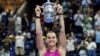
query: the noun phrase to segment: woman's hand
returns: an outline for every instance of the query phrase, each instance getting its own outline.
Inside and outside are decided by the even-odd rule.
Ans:
[[[63,13],[63,8],[59,3],[57,6],[57,12],[59,13]]]
[[[35,9],[36,16],[40,16],[41,12],[40,6],[38,4]]]

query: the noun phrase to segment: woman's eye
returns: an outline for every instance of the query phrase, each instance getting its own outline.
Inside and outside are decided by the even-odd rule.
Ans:
[[[54,39],[56,37],[51,37]]]
[[[47,38],[50,39],[50,37]]]

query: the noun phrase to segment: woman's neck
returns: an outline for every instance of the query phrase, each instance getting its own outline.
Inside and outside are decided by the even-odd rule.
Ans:
[[[55,46],[48,46],[48,50],[51,52],[53,52],[58,48]]]

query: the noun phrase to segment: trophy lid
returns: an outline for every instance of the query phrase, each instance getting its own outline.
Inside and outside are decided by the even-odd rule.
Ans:
[[[55,4],[49,1],[51,0],[47,0],[47,2],[43,4],[44,6],[47,5],[51,5]]]
[[[50,0],[47,0],[47,2],[50,2]]]

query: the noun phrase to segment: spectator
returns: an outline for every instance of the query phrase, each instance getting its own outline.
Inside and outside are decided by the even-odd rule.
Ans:
[[[30,25],[31,37],[32,42],[33,40],[32,44],[34,45],[31,45],[35,52],[35,56],[38,56],[38,52],[36,44],[36,40],[35,31],[36,27],[35,23],[36,25],[35,20],[36,20],[34,16],[34,14],[31,22]],[[42,27],[44,26],[43,24]],[[41,23],[43,23],[42,21]],[[43,29],[44,29],[44,28],[43,27]],[[31,51],[32,51],[32,50],[31,49]]]
[[[7,17],[7,16],[6,12],[2,12],[2,17],[3,29],[7,30],[8,25],[9,21]]]
[[[7,16],[8,18],[12,16],[11,14],[12,12],[10,8],[7,13]]]
[[[14,39],[15,37],[12,33],[10,36],[9,34],[9,38],[10,48],[10,56],[15,56],[15,48]]]
[[[9,39],[10,41],[8,34],[4,40],[3,39],[3,44],[5,51],[6,54],[10,55],[10,43]]]
[[[83,33],[83,37],[88,38],[87,33],[87,31],[84,31]]]
[[[94,34],[95,31],[92,29],[92,25],[91,27],[90,25],[87,31],[87,35],[88,37],[93,36],[94,36],[95,32]]]
[[[25,14],[24,12],[24,16],[23,16],[21,21],[22,21],[21,25],[22,23],[22,31],[25,31],[26,28],[29,27],[29,22],[27,16],[26,12]]]
[[[76,11],[80,9],[80,2],[79,4],[78,0],[74,0],[74,1],[71,0],[71,3],[70,8],[73,9],[74,13],[73,11],[74,14],[78,12]]]
[[[73,56],[75,55],[71,55],[75,53],[75,44],[76,40],[75,35],[74,37],[72,32],[71,35],[72,36],[68,36],[67,43],[67,50],[69,55],[67,56]]]
[[[6,37],[8,33],[7,34],[7,30],[1,29],[0,30],[0,39],[2,40],[6,38],[4,37]]]
[[[98,12],[96,11],[100,10],[100,6],[99,8],[100,4],[100,0],[94,0],[94,12]]]
[[[96,56],[96,50],[97,46],[95,42],[93,41],[91,37],[88,39],[89,42],[87,46],[87,55],[90,56]]]
[[[94,17],[95,21],[95,26],[97,26],[95,27],[100,26],[100,9]]]
[[[73,16],[73,11],[74,10],[70,9],[67,17],[64,19],[65,23],[65,30],[66,34],[69,33],[71,33],[69,32],[73,30],[74,23],[73,20],[74,14]]]
[[[15,30],[16,32],[21,31],[22,28],[21,27],[22,24],[20,23],[22,23],[21,18],[17,13],[15,20]]]
[[[35,32],[35,18],[34,16],[30,24],[30,30],[31,32]]]
[[[87,31],[88,28],[90,28],[88,27],[92,25],[93,18],[91,17],[89,13],[85,15],[87,16],[84,17],[84,22],[83,31]]]
[[[83,31],[82,27],[83,25],[84,16],[82,15],[80,9],[79,11],[78,9],[77,14],[74,15],[75,27],[75,32],[78,33],[82,33]]]
[[[89,8],[92,2],[91,0],[82,0],[82,4],[81,2],[82,5],[83,13],[90,13],[90,8]]]
[[[23,36],[26,38],[30,39],[31,38],[31,34],[28,28],[27,27],[23,33]]]
[[[34,41],[31,41],[31,34],[28,28],[26,28],[24,32],[23,31],[23,35],[25,40],[25,54],[26,56],[29,55],[30,51],[32,51],[31,46],[33,43],[30,43]],[[33,46],[32,45],[32,47],[33,47]]]
[[[15,8],[14,12],[12,13],[15,15],[17,13],[18,9],[19,8]]]
[[[79,51],[79,55],[82,56],[87,56],[87,52],[86,54],[87,51],[87,47],[86,49],[88,43],[87,40],[89,38],[84,38],[78,46],[79,47],[77,47]]]
[[[70,5],[70,2],[67,0],[63,0],[62,2],[63,10],[64,8],[64,13],[67,13],[69,9]]]
[[[99,26],[96,31],[95,34],[96,35],[95,40],[97,44],[98,49],[100,46],[100,26]]]
[[[15,45],[11,46],[13,44],[14,36],[12,33],[11,35],[7,35],[5,39],[3,41],[3,45],[5,49],[5,52],[6,56],[14,56],[15,52],[14,54],[14,46]]]
[[[17,56],[22,55],[20,56],[24,56],[25,51],[24,50],[24,39],[25,39],[21,32],[22,31],[19,31],[15,38],[15,52]]]
[[[1,56],[5,56],[5,52],[4,54],[5,50],[3,47],[4,46],[0,46],[0,54]]]

